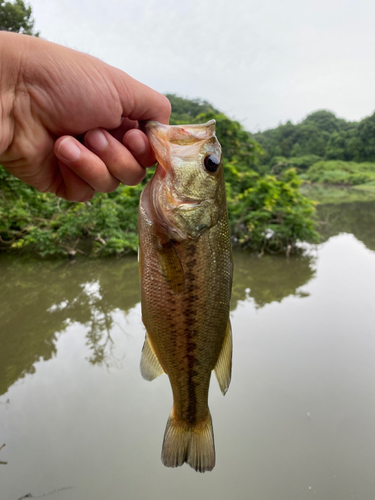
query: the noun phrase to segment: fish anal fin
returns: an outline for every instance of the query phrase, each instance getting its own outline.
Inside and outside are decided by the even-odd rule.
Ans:
[[[215,373],[217,379],[222,393],[225,395],[229,387],[231,379],[232,363],[232,333],[230,319],[228,321],[224,340],[219,356],[214,369]]]
[[[159,262],[161,269],[162,275],[164,279],[173,292],[176,294],[182,293],[184,289],[184,273],[181,261],[177,251],[174,245],[170,240],[162,245],[160,249],[158,249],[157,253]]]
[[[140,368],[142,376],[145,380],[151,381],[159,376],[164,373],[164,371],[158,360],[156,355],[150,343],[149,338],[147,332],[146,334],[145,341],[143,347],[141,357]]]
[[[186,462],[194,469],[199,472],[211,471],[215,465],[215,454],[214,439],[211,416],[209,412],[206,421],[194,427],[188,427],[182,423],[182,425],[175,421],[172,415],[169,417],[165,432],[162,451],[162,461],[165,466],[170,467],[176,467],[181,466]]]

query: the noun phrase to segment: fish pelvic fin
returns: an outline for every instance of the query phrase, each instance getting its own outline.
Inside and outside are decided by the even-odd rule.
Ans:
[[[230,319],[228,321],[224,340],[218,359],[214,368],[215,374],[219,384],[222,393],[225,395],[229,387],[231,379],[232,363],[232,333]]]
[[[147,381],[151,381],[159,376],[164,373],[164,371],[158,360],[156,355],[150,343],[148,333],[146,332],[145,342],[144,343],[141,356],[140,368],[142,377]]]
[[[168,467],[176,467],[181,466],[186,462],[194,469],[199,472],[211,471],[215,465],[215,452],[214,439],[211,415],[208,410],[208,415],[206,421],[193,427],[188,427],[184,422],[181,424],[176,421],[171,414],[168,420],[165,432],[161,458],[164,465]]]

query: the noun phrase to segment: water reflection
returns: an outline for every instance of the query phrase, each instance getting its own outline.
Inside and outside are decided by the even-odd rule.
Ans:
[[[112,354],[113,343],[111,331],[115,323],[115,311],[125,313],[140,301],[137,260],[133,258],[101,261],[78,261],[73,267],[64,262],[17,261],[3,257],[0,261],[0,273],[2,280],[0,291],[0,320],[2,327],[0,333],[0,395],[6,392],[11,385],[26,374],[34,372],[34,364],[41,359],[47,360],[56,354],[56,343],[60,334],[72,323],[78,323],[85,327],[86,342],[90,350],[88,361],[93,364],[109,364],[114,358]],[[266,256],[260,259],[245,253],[236,253],[232,309],[236,308],[238,302],[251,297],[259,308],[268,303],[281,300],[290,295],[302,297],[306,295],[300,288],[314,276],[314,260],[310,255],[287,259],[277,256]]]
[[[351,235],[341,235],[318,247],[316,260],[313,255],[288,259],[277,256],[255,257],[236,252],[232,323],[235,339],[233,382],[224,400],[215,381],[210,389],[210,405],[215,421],[218,462],[214,473],[202,476],[185,467],[177,470],[165,469],[159,460],[162,433],[171,402],[171,395],[167,377],[161,377],[149,385],[139,374],[139,361],[144,335],[139,316],[139,291],[136,259],[114,261],[78,262],[72,267],[59,263],[20,263],[0,258],[0,321],[0,393],[9,392],[0,398],[0,449],[0,491],[0,499],[53,496],[54,500],[100,500],[108,498],[145,498],[151,495],[157,500],[182,499],[206,497],[221,500],[233,496],[238,500],[292,499],[311,500],[311,496],[333,499],[370,499],[374,497],[375,437],[375,364],[374,307],[375,253],[368,250]],[[371,217],[356,206],[347,217],[349,207],[341,207],[323,228],[325,239],[352,226],[356,236],[372,248]],[[111,337],[116,343],[116,353],[127,353],[119,370],[103,370],[111,354]],[[18,384],[13,382],[35,368],[37,373]],[[302,300],[282,300],[286,297],[303,297],[310,293],[312,297]]]
[[[2,279],[0,290],[0,346],[0,395],[4,393],[14,382],[27,373],[34,373],[34,363],[40,359],[49,360],[56,352],[55,344],[59,335],[68,325],[76,322],[85,326],[87,343],[91,353],[89,361],[94,364],[105,363],[111,347],[111,330],[114,324],[113,312],[117,310],[126,311],[139,302],[138,272],[136,259],[132,258],[115,261],[81,261],[72,266],[62,262],[18,261],[3,257],[0,261],[0,275]]]
[[[234,280],[231,309],[234,310],[238,302],[249,298],[253,299],[256,307],[260,308],[267,304],[275,301],[280,302],[286,297],[292,295],[303,298],[309,294],[300,288],[309,282],[315,275],[315,257],[307,253],[304,255],[296,256],[286,259],[285,256],[274,256],[266,255],[260,259],[256,256],[241,252],[235,253],[235,263]]]
[[[375,251],[375,235],[374,231],[375,223],[375,201],[367,201],[365,202],[339,203],[322,204],[317,206],[317,217],[320,222],[318,229],[321,236],[321,241],[325,241],[334,236],[344,232],[353,234],[358,240],[363,242],[368,249]]]

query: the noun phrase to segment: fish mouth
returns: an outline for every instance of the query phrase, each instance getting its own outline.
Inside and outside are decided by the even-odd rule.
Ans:
[[[215,135],[215,120],[211,120],[205,123],[186,125],[165,125],[156,121],[147,121],[142,123],[142,128],[149,140],[157,161],[166,173],[170,166],[166,159],[171,156],[171,150],[174,145],[181,146],[186,146],[187,151],[196,144],[209,139]]]
[[[214,134],[216,121],[213,119],[203,124],[177,125],[168,125],[162,124],[156,121],[146,121],[143,126],[145,132],[150,141],[154,137],[176,144],[186,145],[211,138]]]
[[[166,170],[168,166],[165,163],[165,159],[169,157],[170,150],[173,145],[188,146],[192,146],[199,142],[208,140],[215,135],[215,120],[211,120],[203,124],[179,125],[168,125],[162,124],[156,121],[147,121],[142,124],[142,128],[150,142],[152,148],[159,164]]]

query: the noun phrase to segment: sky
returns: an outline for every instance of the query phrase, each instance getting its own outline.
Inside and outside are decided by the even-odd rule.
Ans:
[[[205,99],[231,118],[240,121],[250,133],[274,127],[289,120],[296,124],[316,109],[327,109],[347,120],[359,120],[375,111],[375,0],[118,0],[30,0],[37,28],[45,39],[91,54],[120,69],[160,92],[177,94],[183,97]]]

